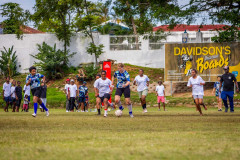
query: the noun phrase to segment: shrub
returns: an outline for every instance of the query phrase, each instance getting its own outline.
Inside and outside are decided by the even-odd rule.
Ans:
[[[88,65],[83,67],[85,71],[86,76],[88,80],[93,80],[99,71],[100,67],[94,67],[94,65],[92,64],[90,65]]]
[[[13,51],[13,45],[12,47],[7,49],[4,46],[4,51],[1,51],[0,62],[0,66],[1,74],[5,76],[9,76],[11,77],[18,74],[17,72],[17,68],[16,63],[17,65],[17,60],[16,51]]]
[[[55,43],[53,47],[52,47],[44,42],[41,44],[43,45],[37,44],[39,53],[35,55],[31,55],[38,60],[38,62],[34,62],[34,65],[40,69],[48,79],[58,79],[62,78],[64,74],[64,70],[67,70],[68,68],[68,64],[70,56],[71,57],[77,53],[67,54],[71,51],[68,50],[65,52],[59,49],[57,51]]]

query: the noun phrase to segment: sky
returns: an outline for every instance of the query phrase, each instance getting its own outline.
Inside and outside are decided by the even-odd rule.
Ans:
[[[33,8],[35,4],[35,0],[0,0],[0,5],[4,4],[5,3],[11,2],[20,4],[20,5],[24,10],[28,10],[32,13],[34,12],[33,9]],[[188,3],[190,1],[188,0],[178,0],[179,5],[184,5]],[[202,17],[198,18],[197,17],[196,22],[192,23],[195,24],[201,24],[201,18]],[[106,0],[90,0],[94,2],[100,1],[104,2]],[[209,20],[208,19],[206,23],[208,24],[211,24],[211,21]],[[4,20],[2,16],[0,16],[0,22]],[[30,27],[33,27],[33,24],[29,24]],[[161,23],[157,24],[160,25],[161,25]],[[205,14],[204,16],[206,16]]]

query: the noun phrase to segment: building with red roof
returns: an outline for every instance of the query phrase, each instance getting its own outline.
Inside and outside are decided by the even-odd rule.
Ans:
[[[166,32],[166,31],[175,32],[184,32],[185,30],[188,31],[195,31],[195,32],[199,30],[200,28],[200,31],[209,31],[224,30],[224,27],[229,25],[218,24],[216,25],[192,25],[181,24],[177,25],[173,28],[171,30],[169,25],[164,25],[156,27],[153,28],[153,32],[154,31],[162,30]]]
[[[40,31],[36,29],[32,28],[28,26],[22,26],[21,29],[22,30],[24,34],[41,34],[46,33],[41,31]],[[1,30],[0,34],[3,34],[3,31],[4,29],[1,23],[0,26],[0,30]]]

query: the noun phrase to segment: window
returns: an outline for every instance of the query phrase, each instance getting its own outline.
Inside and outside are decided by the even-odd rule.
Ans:
[[[141,50],[141,41],[139,36],[137,37],[133,35],[129,36],[110,36],[110,50]]]
[[[164,45],[163,41],[162,43],[162,38],[164,37],[160,36],[152,36],[150,37],[149,38],[149,50],[157,50],[161,49]]]
[[[210,39],[211,38],[203,38],[203,42],[211,42]]]

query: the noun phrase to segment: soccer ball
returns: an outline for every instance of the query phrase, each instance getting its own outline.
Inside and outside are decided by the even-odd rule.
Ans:
[[[121,117],[122,115],[122,111],[121,110],[117,110],[116,109],[115,114],[117,117]]]

